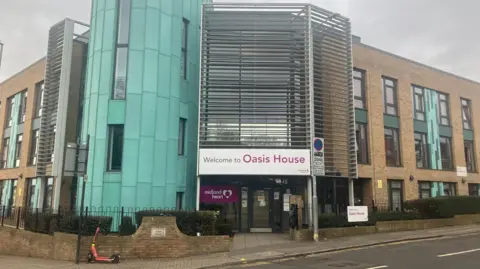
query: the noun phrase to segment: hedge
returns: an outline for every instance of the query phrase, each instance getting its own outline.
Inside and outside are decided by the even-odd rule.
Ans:
[[[136,212],[136,221],[137,227],[140,227],[143,217],[152,216],[175,216],[176,218],[177,225],[180,231],[186,235],[195,236],[199,233],[202,235],[215,235],[216,213],[212,211],[195,211],[191,212],[183,211],[171,211],[149,210]]]
[[[474,214],[480,214],[480,197],[470,196],[452,196],[448,197],[445,196],[441,197],[436,197],[432,198],[422,199],[413,200],[405,202],[405,209],[411,211],[416,212],[424,218],[450,218],[455,215]]]

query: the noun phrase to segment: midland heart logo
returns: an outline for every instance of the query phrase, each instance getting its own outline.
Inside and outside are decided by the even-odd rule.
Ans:
[[[230,190],[223,190],[223,194],[226,199],[230,198],[232,195],[232,191]]]

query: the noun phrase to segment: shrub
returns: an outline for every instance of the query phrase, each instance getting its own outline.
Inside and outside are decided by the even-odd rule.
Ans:
[[[59,214],[54,214],[50,212],[38,212],[26,212],[24,220],[24,229],[29,231],[48,234],[52,234],[56,228],[56,223],[59,217]]]
[[[424,199],[419,199],[405,202],[405,209],[411,210],[420,214],[424,218],[450,218],[455,215],[472,214],[476,214],[480,213],[480,197],[466,196],[453,196],[449,197],[439,197]]]
[[[216,214],[212,211],[196,211],[192,212],[182,211],[171,211],[149,210],[135,212],[136,218],[137,226],[140,227],[143,217],[152,216],[175,216],[177,225],[180,231],[186,235],[195,236],[199,233],[202,235],[214,235],[215,233]]]
[[[96,216],[88,216],[83,218],[83,226],[80,232],[84,235],[94,235],[97,227],[100,227],[100,231],[104,234],[108,234],[110,232],[113,219],[112,217]],[[58,230],[63,232],[70,233],[77,233],[79,227],[80,217],[76,215],[63,215],[59,222]]]
[[[231,224],[227,223],[216,223],[215,228],[215,235],[227,235],[231,237],[233,237],[234,233],[233,232],[233,227]]]
[[[134,234],[136,231],[136,227],[133,223],[133,221],[131,217],[129,216],[126,216],[122,217],[121,223],[119,227],[119,232],[121,236],[130,235]]]
[[[405,220],[409,220],[422,219],[423,217],[417,212],[375,212],[370,215],[377,221],[392,221]]]
[[[365,222],[348,222],[348,219],[346,215],[342,214],[340,215],[320,215],[318,219],[318,227],[321,228],[336,228],[345,227],[366,226],[372,226],[376,224],[376,219],[369,216],[369,221]]]

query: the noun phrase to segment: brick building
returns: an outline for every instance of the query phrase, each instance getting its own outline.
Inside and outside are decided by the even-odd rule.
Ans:
[[[480,108],[473,106],[480,98],[480,83],[442,71],[361,43],[360,37],[353,37],[354,93],[356,116],[358,175],[357,192],[364,204],[371,204],[373,200],[378,205],[388,206],[393,209],[401,207],[401,202],[406,200],[445,195],[479,195],[480,177],[476,161],[478,148],[479,133],[474,131],[480,127],[480,119],[473,115],[480,113]]]

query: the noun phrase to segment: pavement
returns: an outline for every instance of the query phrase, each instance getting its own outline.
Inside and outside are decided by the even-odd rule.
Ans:
[[[237,236],[237,242],[229,253],[224,253],[165,260],[123,260],[118,264],[76,264],[69,262],[60,262],[51,260],[12,256],[0,256],[0,269],[27,268],[45,269],[50,268],[74,269],[93,268],[116,268],[120,269],[133,268],[189,269],[208,268],[222,268],[241,265],[246,266],[257,264],[262,262],[266,263],[281,259],[301,259],[313,255],[338,252],[395,243],[423,240],[429,240],[445,238],[454,238],[460,236],[475,236],[480,235],[480,225],[469,225],[426,230],[390,233],[382,233],[370,235],[347,237],[329,240],[322,240],[316,243],[312,242],[295,242],[286,240],[282,234],[278,240],[271,240],[270,244],[258,243],[252,245],[242,244],[241,236]],[[243,242],[255,242],[251,239],[258,238],[262,235],[252,235]]]
[[[421,269],[425,268],[446,269],[469,269],[478,268],[480,263],[480,235],[474,235],[472,236],[465,236],[425,240],[407,244],[393,244],[370,248],[325,254],[317,254],[299,258],[286,259],[267,262],[262,262],[240,266],[228,267],[232,269],[248,268],[255,269],[307,269],[311,268],[320,269],[333,269],[337,268],[350,269],[378,269],[382,268],[393,269]]]

